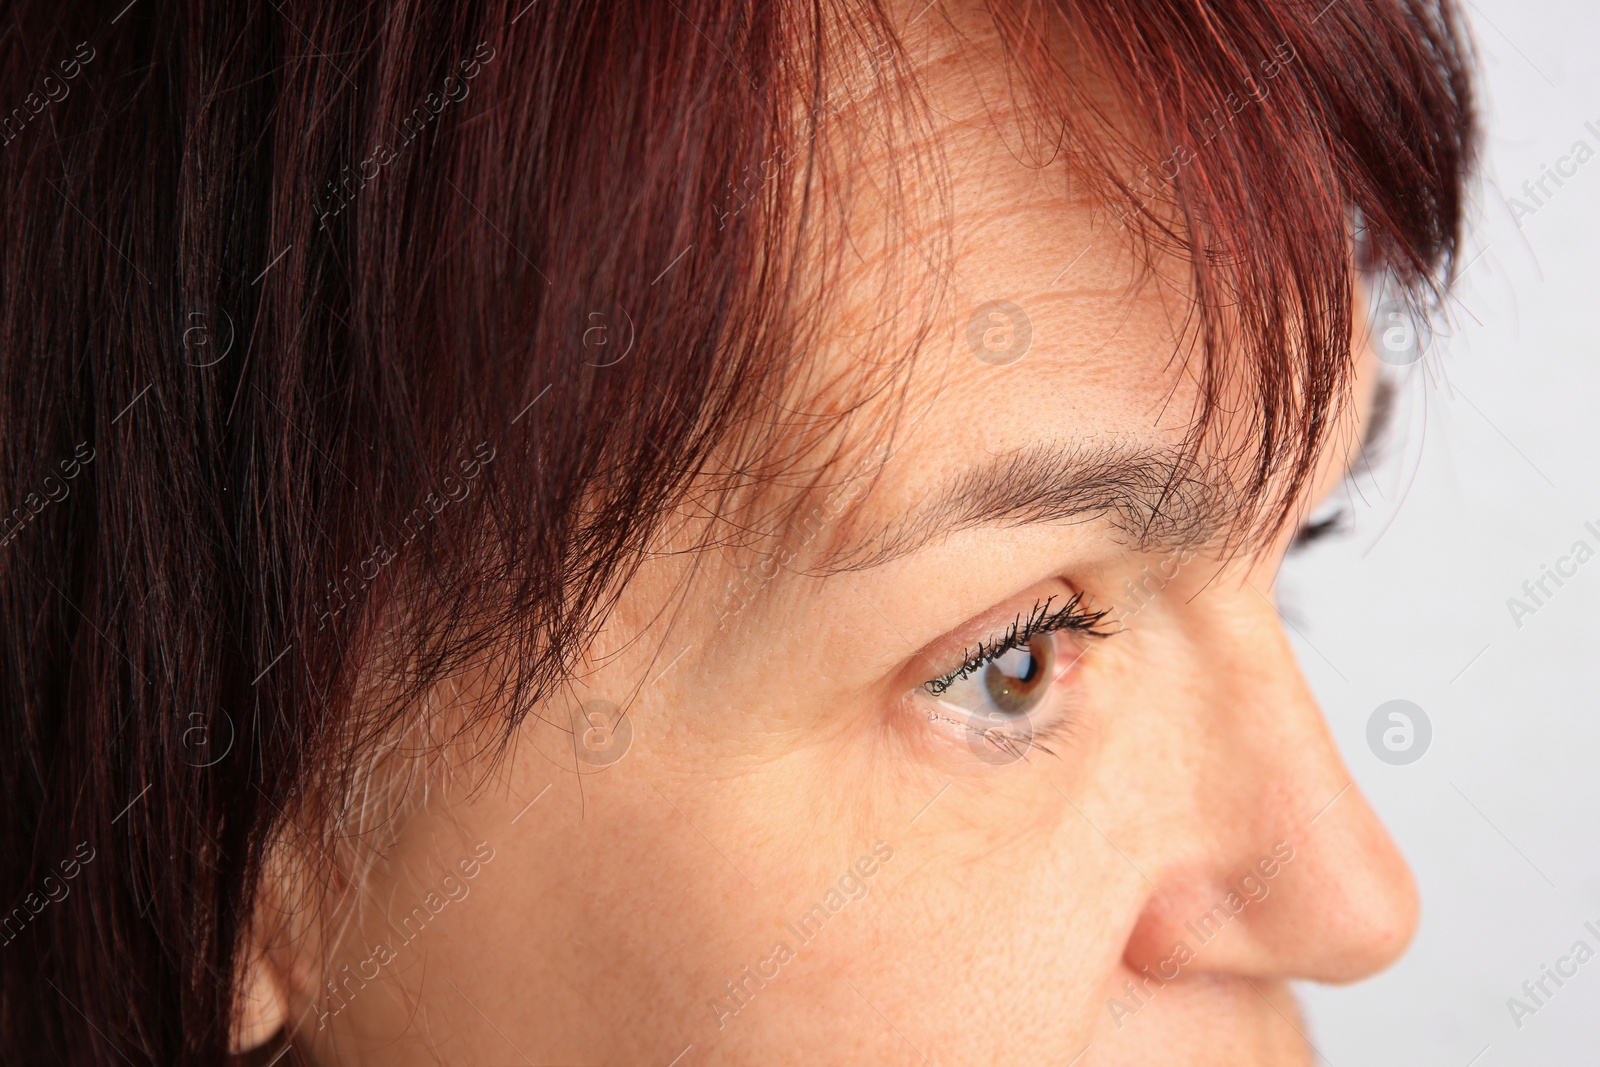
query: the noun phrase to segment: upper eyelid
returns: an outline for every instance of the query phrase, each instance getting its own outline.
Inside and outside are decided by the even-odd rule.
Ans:
[[[981,640],[976,649],[970,653],[963,649],[962,666],[950,673],[957,675],[974,670],[977,664],[992,660],[1016,647],[1021,634],[1048,610],[1053,597],[1041,602],[1037,601],[1027,613],[1028,622],[1024,624],[1024,613],[1020,612],[1004,631],[990,635],[993,640]]]
[[[1050,605],[1058,598],[1054,595],[1036,603],[1025,612],[1019,612],[1014,621],[1003,630],[995,630],[979,643],[975,651],[969,652],[963,647],[961,665],[944,674],[924,682],[923,686],[937,695],[955,681],[970,674],[980,664],[992,661],[1007,652],[1022,646],[1022,635],[1026,632],[1029,637],[1042,633],[1072,630],[1088,635],[1107,636],[1111,634],[1093,629],[1108,614],[1107,610],[1094,610],[1084,606],[1084,593],[1080,590],[1073,593],[1060,608],[1050,611]],[[1075,625],[1080,620],[1092,620],[1088,626]],[[942,688],[932,690],[936,685]]]
[[[925,645],[915,653],[907,672],[922,675],[914,679],[901,674],[900,679],[915,687],[954,675],[967,663],[974,650],[983,646],[991,646],[1021,619],[1025,619],[1036,604],[1070,588],[1063,580],[1051,579],[1031,586],[995,603],[988,609],[972,616]]]
[[[989,639],[980,640],[975,651],[970,652],[963,646],[960,666],[924,683],[924,687],[937,694],[944,691],[952,683],[970,673],[978,664],[994,658],[1015,646],[1007,646],[1006,642],[1016,634],[1022,623],[1023,616],[1020,612],[1005,632],[996,632],[990,635],[994,639],[992,645]],[[937,691],[931,688],[938,685]]]

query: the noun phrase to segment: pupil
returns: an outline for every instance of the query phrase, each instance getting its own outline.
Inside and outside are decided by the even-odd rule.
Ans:
[[[986,693],[1000,711],[1009,715],[1024,715],[1040,702],[1044,691],[1052,649],[1049,635],[1032,638],[1026,648],[1014,650],[1000,657],[985,668],[983,678]]]

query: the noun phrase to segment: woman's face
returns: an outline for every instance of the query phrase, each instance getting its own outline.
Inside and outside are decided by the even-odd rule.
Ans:
[[[964,44],[936,29],[919,67],[935,126],[924,134],[949,166],[936,233],[872,209],[882,166],[865,152],[852,165],[859,247],[898,246],[898,271],[934,269],[918,249],[947,241],[938,266],[950,298],[902,397],[893,449],[844,466],[786,533],[759,550],[650,560],[625,589],[571,698],[526,721],[489,787],[443,784],[396,824],[336,932],[278,953],[287,998],[323,1062],[1056,1064],[1309,1063],[1311,1053],[1286,980],[1353,981],[1392,962],[1411,938],[1418,907],[1410,874],[1341,762],[1274,609],[1274,577],[1294,531],[1235,554],[1214,547],[1232,517],[1225,488],[1194,475],[1176,494],[1161,490],[1192,410],[1194,371],[1171,357],[1187,312],[1176,269],[1141,275],[1114,215],[1069,197],[1065,167],[1020,158],[1003,70],[975,21]],[[1337,486],[1360,437],[1375,378],[1367,356],[1304,509]],[[851,338],[884,313],[847,297],[834,311],[818,356],[848,374]],[[892,268],[870,253],[853,264],[863,279]]]

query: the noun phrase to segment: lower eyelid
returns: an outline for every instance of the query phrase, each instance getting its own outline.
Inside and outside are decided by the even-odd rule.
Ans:
[[[966,710],[943,705],[932,698],[923,697],[918,710],[924,719],[924,727],[951,743],[971,748],[976,745],[980,750],[990,744],[985,738],[986,731],[996,727],[987,727],[978,716],[969,714]],[[1037,731],[1028,715],[1016,721],[1023,729],[1012,731],[1025,736],[1030,740]]]
[[[1086,642],[1073,640],[1065,631],[1048,635],[1054,644],[1051,674],[1047,684],[1050,688],[1038,706],[1013,719],[997,721],[1025,722],[1036,738],[1054,730],[1071,716],[1071,683],[1068,677],[1076,669],[1089,646]],[[980,735],[984,728],[984,713],[982,709],[967,708],[927,691],[925,687],[918,687],[909,694],[919,713],[931,724],[942,724],[948,730]]]
[[[1034,749],[1052,755],[1059,755],[1052,746],[1073,739],[1078,719],[1072,694],[1065,691],[1053,695],[1045,704],[1023,716],[987,729],[979,717],[969,715],[963,710],[943,706],[924,693],[914,697],[921,720],[917,725],[925,732],[924,737],[938,738],[965,762],[1002,766],[1024,760]]]

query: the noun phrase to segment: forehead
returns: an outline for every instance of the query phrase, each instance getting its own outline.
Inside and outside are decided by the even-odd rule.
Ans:
[[[1261,504],[1241,508],[1236,488],[1258,473],[1261,450],[1258,366],[1227,347],[1206,354],[1187,249],[1137,239],[1101,194],[1105,184],[1061,134],[1059,103],[1035,98],[981,4],[941,4],[939,17],[900,22],[902,50],[875,64],[880,77],[869,92],[857,66],[834,86],[807,192],[819,206],[817,226],[801,248],[802,290],[814,294],[797,349],[804,353],[785,403],[825,445],[804,474],[755,493],[765,502],[779,496],[778,523],[744,525],[790,543],[784,556],[813,571],[852,566],[930,533],[929,525],[955,520],[1040,521],[1028,506],[980,514],[966,504],[1009,466],[1068,477],[1084,468],[1117,491],[1100,511],[1114,540],[1134,548],[1202,541],[1216,534],[1263,535]],[[1362,389],[1336,397],[1322,463],[1299,507],[1335,483],[1359,430]],[[1152,140],[1088,63],[1062,59],[1116,131],[1131,162]],[[1207,392],[1220,415],[1197,440],[1196,415]]]
[[[832,228],[813,259],[815,275],[829,279],[809,351],[818,368],[808,378],[840,390],[830,407],[853,410],[840,451],[850,461],[831,465],[824,496],[837,496],[843,482],[870,476],[871,494],[848,489],[850,522],[831,522],[832,534],[907,516],[932,485],[962,479],[979,459],[1015,456],[1046,441],[1058,454],[1176,456],[1191,427],[1199,386],[1187,357],[1199,353],[1186,262],[1140,247],[1072,166],[1070,154],[1051,139],[1049,109],[1033,101],[1011,71],[991,25],[981,13],[957,8],[954,25],[929,17],[907,32],[899,89],[850,100],[830,118],[822,149]]]

